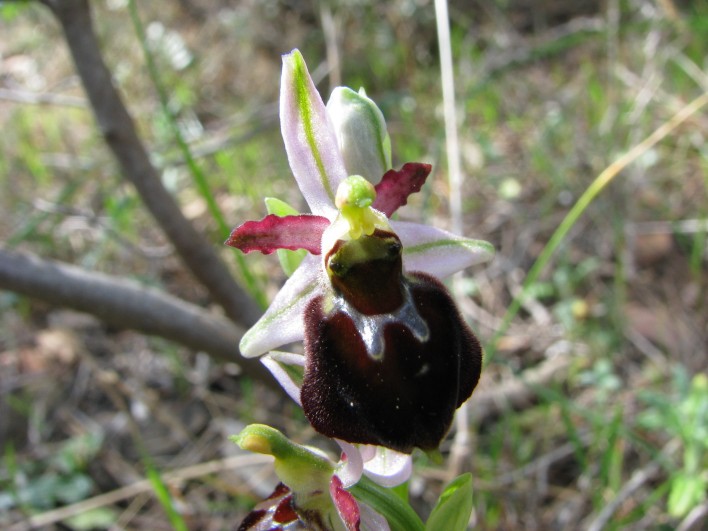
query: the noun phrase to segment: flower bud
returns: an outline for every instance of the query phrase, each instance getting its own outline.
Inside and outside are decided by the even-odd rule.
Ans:
[[[333,472],[333,466],[325,457],[316,454],[311,450],[291,441],[279,431],[266,425],[254,424],[248,426],[231,440],[245,450],[268,455],[272,455],[275,459],[275,469],[278,476],[290,489],[297,493],[308,493],[322,490],[322,485],[327,486]]]
[[[348,175],[361,175],[371,182],[376,183],[380,180],[384,173],[392,167],[390,140],[383,114],[373,101],[367,97],[362,88],[358,93],[347,87],[336,87],[333,92],[327,104],[327,110],[333,125],[338,144],[343,157]]]

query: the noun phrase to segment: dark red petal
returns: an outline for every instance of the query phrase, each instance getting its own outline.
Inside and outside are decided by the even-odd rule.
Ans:
[[[317,508],[304,509],[298,506],[296,502],[297,495],[288,487],[281,482],[269,497],[256,505],[252,512],[248,514],[238,527],[236,531],[327,531],[331,528],[325,524],[326,515]]]
[[[334,474],[330,483],[330,494],[340,516],[348,531],[359,531],[360,527],[360,513],[358,504],[354,496],[343,488],[341,480]]]
[[[274,531],[286,529],[291,530],[302,529],[300,530],[310,529],[307,525],[300,517],[295,509],[292,492],[288,487],[281,483],[276,486],[276,490],[265,500],[256,505],[252,512],[247,515],[238,528],[238,531]]]
[[[225,244],[236,248],[246,253],[256,250],[268,255],[278,249],[287,249],[291,250],[304,249],[313,254],[320,254],[322,232],[331,224],[327,218],[320,216],[306,214],[280,217],[271,214],[259,221],[249,221],[234,229]]]
[[[276,508],[273,514],[273,522],[284,525],[299,520],[299,516],[295,510],[292,497],[282,499]]]
[[[428,275],[414,273],[407,277],[415,306],[429,328],[430,335],[427,341],[418,341],[403,322],[387,324],[384,332],[385,346],[383,357],[378,360],[368,355],[361,337],[351,318],[340,310],[328,315],[323,310],[323,297],[314,298],[305,312],[306,371],[301,394],[303,409],[312,426],[322,434],[352,443],[380,445],[409,454],[415,446],[427,450],[437,448],[449,429],[455,410],[469,397],[477,383],[481,371],[482,351],[479,342],[463,320],[443,285]]]
[[[372,206],[385,214],[388,218],[399,208],[407,203],[408,196],[419,191],[430,173],[432,168],[432,165],[421,163],[406,163],[399,171],[392,169],[385,173],[381,180],[375,187],[377,196]]]

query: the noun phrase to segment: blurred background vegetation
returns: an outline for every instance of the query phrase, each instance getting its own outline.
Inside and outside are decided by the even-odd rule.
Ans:
[[[459,306],[490,351],[481,384],[469,404],[471,453],[458,468],[475,476],[475,529],[704,529],[708,518],[708,250],[708,113],[700,110],[641,156],[602,192],[573,227],[507,328],[501,320],[557,226],[597,175],[708,88],[708,3],[693,0],[619,0],[568,2],[552,0],[450,0],[451,28],[463,169],[463,219],[466,236],[492,241],[498,252],[493,264],[468,270],[457,287]],[[230,226],[265,215],[263,196],[275,196],[305,209],[289,170],[280,135],[277,105],[282,54],[300,47],[325,99],[334,85],[362,86],[384,111],[392,138],[394,165],[420,160],[435,165],[428,184],[400,215],[449,228],[445,143],[433,0],[242,0],[188,0],[138,3],[144,35],[140,35],[126,0],[91,1],[103,54],[163,181],[185,212],[244,283],[235,250],[220,247],[224,234],[208,203],[213,200]],[[239,376],[237,346],[232,363],[221,363],[168,341],[106,326],[96,319],[7,292],[0,291],[0,525],[21,529],[29,516],[46,515],[45,529],[168,529],[181,519],[191,529],[232,529],[275,482],[267,462],[241,454],[225,439],[250,421],[270,423],[300,442],[322,445],[295,405],[259,382]],[[190,277],[105,146],[53,15],[37,2],[0,2],[0,240],[3,246],[153,285],[196,304],[208,304],[203,288]],[[452,465],[431,463],[420,454],[409,493],[414,507],[426,515]],[[284,281],[275,258],[249,254],[250,291],[265,302]],[[207,180],[207,198],[194,183],[194,164]],[[191,168],[174,136],[179,132],[195,160]],[[180,516],[178,520],[156,500],[162,493]],[[148,69],[144,48],[156,67]]]

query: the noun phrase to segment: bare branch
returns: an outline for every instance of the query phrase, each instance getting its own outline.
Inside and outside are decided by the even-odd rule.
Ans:
[[[241,289],[209,243],[184,216],[172,195],[163,186],[158,172],[149,160],[149,156],[137,134],[134,123],[113,84],[111,75],[103,60],[91,20],[88,0],[44,0],[59,20],[76,67],[105,140],[120,164],[123,174],[136,188],[146,206],[167,235],[185,264],[192,273],[207,289],[212,299],[222,306],[227,316],[236,322],[246,325],[253,324],[262,313],[250,297]]]
[[[116,327],[136,330],[147,334],[160,336],[196,350],[204,351],[218,359],[237,362],[245,374],[275,388],[273,379],[259,361],[239,357],[238,344],[244,330],[227,319],[190,303],[128,279],[119,279],[100,273],[87,271],[75,266],[42,259],[27,253],[14,252],[0,248],[0,289],[7,289],[55,305],[62,306],[89,313]]]

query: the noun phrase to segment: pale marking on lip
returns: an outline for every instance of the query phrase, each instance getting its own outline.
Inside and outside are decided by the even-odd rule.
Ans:
[[[414,304],[408,283],[404,283],[404,302],[395,312],[371,315],[366,315],[361,313],[354,308],[341,296],[335,296],[329,314],[336,312],[342,312],[352,320],[364,343],[367,353],[372,359],[379,361],[383,358],[385,351],[385,345],[384,330],[387,325],[393,323],[401,323],[409,330],[418,341],[422,343],[428,341],[430,332],[426,322],[420,315]]]

